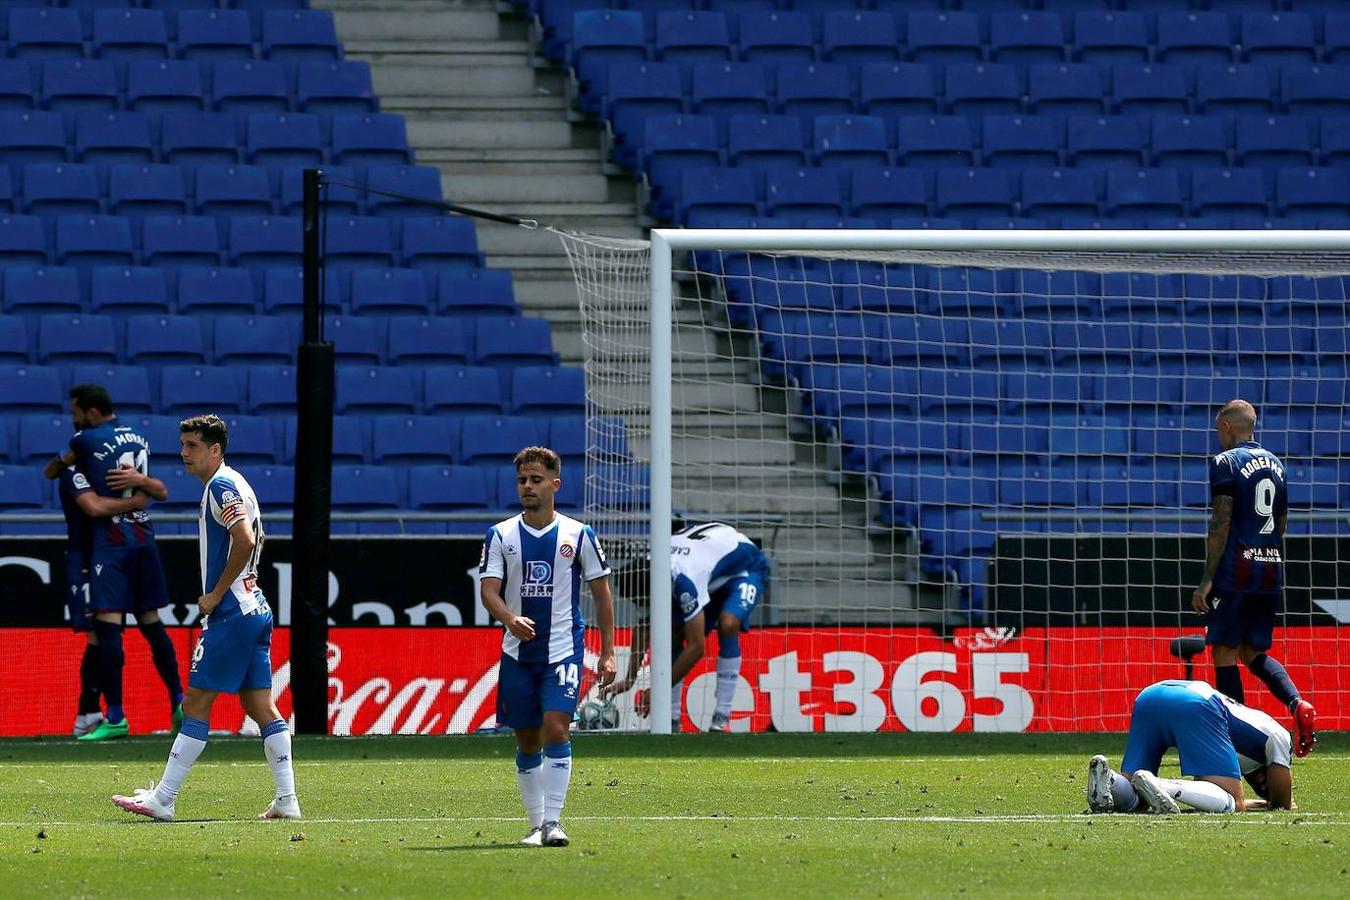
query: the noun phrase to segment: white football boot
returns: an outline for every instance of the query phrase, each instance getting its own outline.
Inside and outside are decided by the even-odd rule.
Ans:
[[[301,809],[296,795],[292,794],[285,797],[273,799],[266,810],[257,816],[260,819],[270,820],[275,819],[301,819]]]
[[[708,733],[730,733],[730,717],[714,713],[708,728]]]
[[[1115,809],[1114,799],[1111,790],[1111,774],[1109,765],[1105,757],[1101,755],[1097,755],[1091,758],[1089,767],[1088,792],[1089,809],[1093,813],[1113,813]]]
[[[112,802],[121,809],[136,814],[164,822],[172,821],[175,813],[174,803],[162,804],[155,799],[153,785],[149,788],[136,789],[131,796],[119,795],[112,796]]]
[[[530,832],[519,841],[519,845],[533,847],[539,847],[543,846],[543,825],[532,828]]]
[[[1153,814],[1176,814],[1180,812],[1180,807],[1163,786],[1156,775],[1145,770],[1139,770],[1132,775],[1131,783],[1139,797],[1147,804],[1149,812]]]
[[[556,847],[564,847],[569,845],[570,840],[557,821],[544,823],[541,827],[542,831],[542,844],[545,846]]]
[[[72,736],[76,738],[91,732],[97,728],[100,723],[105,719],[101,712],[92,713],[78,714],[72,729]]]

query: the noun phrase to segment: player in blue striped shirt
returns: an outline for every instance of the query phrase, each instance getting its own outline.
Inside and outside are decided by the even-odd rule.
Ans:
[[[1216,688],[1240,703],[1245,699],[1238,662],[1239,658],[1260,679],[1292,714],[1297,731],[1296,756],[1306,756],[1315,746],[1315,711],[1311,704],[1303,700],[1284,667],[1268,655],[1283,588],[1283,539],[1287,524],[1287,493],[1284,462],[1253,439],[1257,413],[1251,404],[1239,398],[1224,405],[1214,423],[1222,451],[1210,459],[1208,474],[1213,506],[1207,537],[1207,553],[1201,583],[1192,596],[1193,609],[1206,617],[1206,643],[1212,648]]]

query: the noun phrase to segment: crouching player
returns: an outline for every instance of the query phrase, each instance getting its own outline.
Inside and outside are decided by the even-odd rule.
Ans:
[[[1152,813],[1177,813],[1180,802],[1204,812],[1227,812],[1272,808],[1293,809],[1290,734],[1268,715],[1233,701],[1204,682],[1171,680],[1157,683],[1143,690],[1135,699],[1121,772],[1112,772],[1104,756],[1094,756],[1089,767],[1088,803],[1092,812],[1128,812],[1145,809]],[[1174,745],[1179,753],[1182,773],[1195,780],[1158,778],[1157,772],[1165,751]],[[1261,799],[1244,799],[1242,775]]]
[[[730,731],[730,715],[742,662],[740,634],[748,631],[750,618],[764,596],[768,586],[769,562],[764,553],[745,535],[727,524],[715,522],[681,528],[671,535],[673,616],[672,715],[673,732],[679,733],[682,716],[682,681],[702,657],[706,636],[716,630],[718,637],[714,711],[708,730],[713,733]],[[602,694],[620,694],[632,687],[647,644],[644,629],[635,629],[627,676]]]

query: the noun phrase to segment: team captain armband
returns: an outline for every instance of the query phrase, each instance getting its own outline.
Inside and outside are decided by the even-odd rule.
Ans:
[[[232,487],[221,486],[219,493],[215,498],[218,508],[217,519],[227,530],[246,517],[246,510],[242,499]]]

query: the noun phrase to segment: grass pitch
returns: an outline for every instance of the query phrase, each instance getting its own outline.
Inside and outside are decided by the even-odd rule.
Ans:
[[[306,818],[303,822],[258,822],[253,818],[270,800],[271,783],[258,740],[213,738],[178,800],[176,822],[165,826],[114,809],[108,798],[159,777],[169,742],[161,736],[87,747],[70,741],[0,741],[0,894],[7,896],[443,896],[661,896],[1195,895],[1291,889],[1300,896],[1350,895],[1350,795],[1345,788],[1350,735],[1326,735],[1313,756],[1295,763],[1296,812],[1221,816],[1087,816],[1084,790],[1088,757],[1096,751],[1118,759],[1122,735],[900,735],[576,736],[574,776],[564,821],[573,843],[568,849],[515,847],[525,828],[513,772],[514,749],[509,737],[296,739],[297,782]]]

